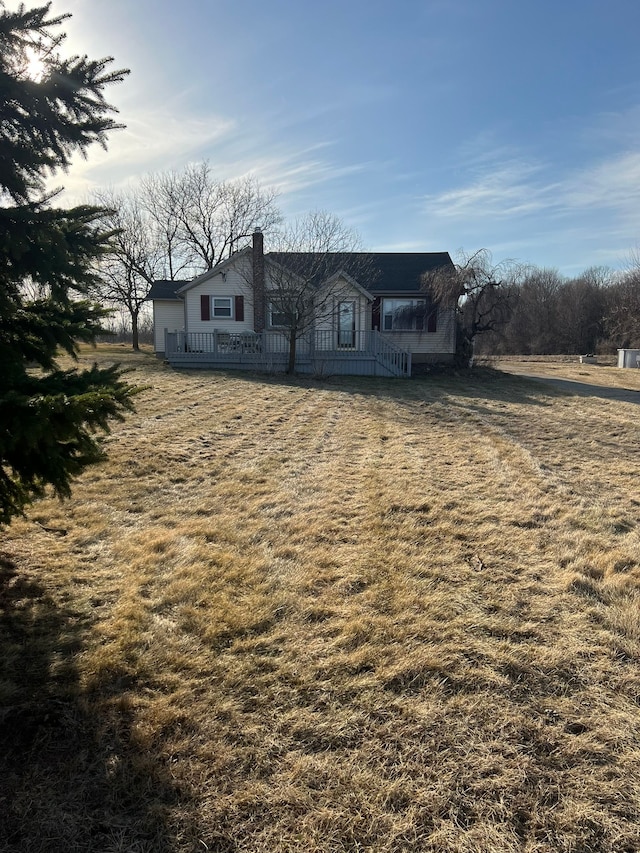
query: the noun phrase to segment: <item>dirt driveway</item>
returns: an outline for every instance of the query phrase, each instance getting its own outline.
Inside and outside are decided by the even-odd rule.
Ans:
[[[577,365],[559,362],[520,362],[500,361],[496,366],[500,371],[543,383],[563,393],[582,396],[590,396],[640,405],[640,371],[624,370],[618,368],[591,366]]]

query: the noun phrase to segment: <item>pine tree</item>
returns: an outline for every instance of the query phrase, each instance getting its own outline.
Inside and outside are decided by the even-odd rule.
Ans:
[[[107,248],[109,235],[101,231],[97,222],[104,211],[91,206],[57,207],[52,204],[58,193],[47,192],[45,184],[51,173],[69,168],[73,154],[84,153],[93,142],[105,146],[107,132],[118,127],[112,116],[114,109],[103,99],[104,86],[121,80],[127,72],[109,70],[111,59],[92,61],[85,57],[60,58],[58,48],[64,37],[57,29],[67,16],[50,17],[50,3],[37,8],[8,11],[0,0],[0,524],[7,523],[50,486],[61,497],[69,496],[72,479],[88,465],[101,459],[100,433],[132,407],[133,387],[126,383],[117,367],[60,370],[55,357],[62,352],[77,358],[79,342],[93,342],[101,329],[102,309],[88,300],[95,259]],[[28,75],[35,56],[42,61],[42,73],[37,79]]]

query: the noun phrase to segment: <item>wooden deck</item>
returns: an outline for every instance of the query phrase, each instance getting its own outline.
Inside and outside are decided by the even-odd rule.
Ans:
[[[165,358],[173,367],[235,369],[274,372],[283,372],[287,369],[289,349],[287,337],[282,332],[237,333],[215,330],[209,333],[165,332]],[[295,372],[317,375],[355,375],[389,377],[407,377],[411,375],[411,353],[404,351],[375,331],[354,332],[340,341],[336,333],[329,331],[317,331],[301,337],[297,342]]]

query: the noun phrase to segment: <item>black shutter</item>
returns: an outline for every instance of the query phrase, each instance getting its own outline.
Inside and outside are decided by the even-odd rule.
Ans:
[[[435,333],[437,330],[437,310],[438,310],[436,306],[432,306],[429,314],[427,320],[427,332],[431,333]]]

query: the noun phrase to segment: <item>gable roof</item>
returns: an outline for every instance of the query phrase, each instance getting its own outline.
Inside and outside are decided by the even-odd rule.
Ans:
[[[156,280],[153,283],[145,299],[146,301],[153,300],[178,300],[177,291],[189,282],[185,280]]]
[[[363,295],[367,300],[373,300],[373,295],[363,287],[350,275],[342,269],[339,269],[322,283],[323,287],[331,285],[335,281],[339,280],[341,278],[357,291]]]
[[[421,278],[424,273],[445,266],[454,266],[448,252],[413,253],[397,252],[382,253],[370,252],[357,252],[353,253],[328,253],[323,257],[318,256],[318,284],[339,272],[346,273],[372,294],[389,293],[418,292],[422,290]],[[271,252],[265,255],[265,259],[273,259],[282,266],[294,269],[304,269],[308,253]]]
[[[371,253],[371,265],[378,275],[367,285],[369,290],[374,294],[387,292],[421,291],[423,288],[421,278],[424,273],[446,266],[454,267],[448,252],[414,253],[392,252],[388,253]]]
[[[204,272],[192,280],[187,282],[182,283],[183,286],[179,288],[178,292],[182,293],[194,287],[224,271],[241,257],[251,253],[251,248],[247,247],[234,253],[227,259],[217,264],[212,268]]]
[[[343,275],[351,282],[361,288],[366,295],[374,295],[386,293],[412,293],[422,291],[421,277],[424,273],[445,266],[454,266],[448,252],[413,253],[397,252],[361,252],[357,253],[329,253],[318,257],[316,276],[318,280],[314,283],[318,285],[338,275]],[[192,280],[168,281],[164,280],[154,281],[146,300],[179,300],[181,294],[207,279],[221,272],[241,256],[248,253],[251,249],[244,249]],[[288,267],[294,272],[308,266],[309,253],[269,252],[264,258],[283,267]]]

